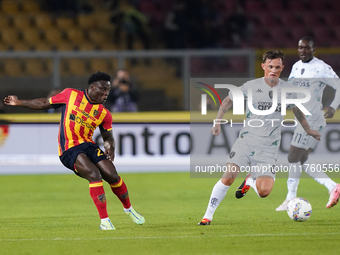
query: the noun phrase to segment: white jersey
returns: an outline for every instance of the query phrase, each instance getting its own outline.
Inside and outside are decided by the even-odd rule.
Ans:
[[[263,77],[246,82],[241,87],[246,100],[249,100],[248,95],[248,89],[252,89],[252,104],[256,110],[267,110],[273,107],[273,90],[277,90],[277,103],[275,111],[273,113],[266,115],[257,115],[251,112],[248,108],[248,103],[247,106],[246,115],[247,119],[245,121],[244,126],[240,132],[240,137],[251,137],[251,143],[257,144],[261,147],[269,150],[278,148],[280,144],[281,134],[281,122],[284,116],[281,113],[281,88],[293,87],[295,86],[280,79],[278,85],[272,88],[266,83]],[[296,93],[287,93],[287,98],[296,98]],[[229,93],[229,97],[233,100],[232,93]],[[292,108],[292,105],[288,106]]]
[[[320,121],[324,120],[324,112],[320,109],[322,109],[322,97],[324,88],[328,85],[336,90],[340,87],[339,78],[332,68],[323,61],[315,57],[311,61],[304,63],[300,60],[293,65],[291,72],[289,76],[288,81],[298,87],[308,89],[311,93],[311,98],[308,102],[303,104],[306,108],[312,115],[306,115],[307,122],[316,121]],[[330,107],[337,109],[339,103],[337,101],[339,100],[334,100]]]

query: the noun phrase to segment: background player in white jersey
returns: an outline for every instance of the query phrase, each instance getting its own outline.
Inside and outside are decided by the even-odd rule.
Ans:
[[[317,130],[321,133],[326,125],[325,118],[332,118],[340,102],[340,87],[339,78],[332,68],[320,59],[314,57],[315,47],[313,39],[307,36],[300,39],[298,46],[298,52],[300,60],[293,65],[288,81],[292,83],[296,86],[308,89],[311,93],[311,99],[304,105],[312,115],[307,115],[306,119],[311,127]],[[292,169],[300,169],[300,163],[305,169],[306,173],[312,177],[319,183],[325,186],[329,191],[330,197],[326,207],[330,208],[338,203],[340,191],[340,185],[331,180],[324,172],[312,172],[308,167],[303,165],[307,160],[310,152],[316,147],[317,141],[310,138],[298,123],[298,125],[295,130],[292,140],[288,158],[289,163],[292,164]],[[297,189],[302,171],[290,172],[287,182],[288,193],[285,200],[275,211],[286,211],[288,202],[297,196]],[[335,97],[331,105],[322,109],[322,98],[324,89],[328,85],[336,90]],[[325,114],[323,110],[327,110]]]
[[[241,168],[248,166],[253,167],[257,167],[256,171],[251,171],[241,186],[246,186],[245,183],[253,188],[259,197],[265,197],[269,195],[274,184],[275,172],[272,167],[276,163],[278,150],[281,138],[281,122],[283,118],[281,114],[281,88],[293,87],[293,85],[279,79],[281,73],[283,69],[284,54],[280,51],[269,51],[263,55],[263,62],[261,65],[264,71],[264,77],[247,82],[240,87],[247,99],[248,95],[248,88],[252,89],[252,95],[249,95],[253,100],[254,110],[268,110],[273,107],[275,111],[266,115],[260,115],[252,114],[247,108],[247,117],[246,124],[249,120],[265,123],[260,127],[251,127],[249,124],[242,129],[238,138],[232,148],[227,161],[226,168],[231,170],[225,172],[222,177],[213,188],[207,209],[203,219],[197,224],[202,225],[210,225],[215,211],[218,206],[225,196],[230,186],[234,181],[238,174]],[[294,105],[290,105],[296,117],[301,123],[307,134],[311,135],[316,139],[320,139],[320,134],[309,127],[304,115],[299,108]],[[230,92],[218,110],[217,119],[222,119],[224,115],[233,104],[233,96]],[[219,135],[221,127],[218,123],[211,129],[212,135]],[[273,105],[273,97],[277,95],[277,106]],[[290,94],[290,98],[294,98],[295,94]],[[247,192],[245,191],[242,196]]]

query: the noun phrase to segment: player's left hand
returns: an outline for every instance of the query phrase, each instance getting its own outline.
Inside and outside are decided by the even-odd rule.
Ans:
[[[107,155],[107,159],[113,162],[115,157],[115,154],[113,150],[111,149],[107,149],[109,150],[105,150],[105,154]]]
[[[318,131],[311,129],[306,133],[309,135],[313,137],[317,140],[320,141],[321,139],[321,135]]]
[[[325,107],[321,110],[326,110],[326,113],[324,115],[325,118],[331,118],[333,117],[335,113],[335,109],[331,108],[333,107],[327,106],[329,107]]]

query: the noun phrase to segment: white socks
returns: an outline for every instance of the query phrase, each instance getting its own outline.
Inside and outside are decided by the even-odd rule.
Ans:
[[[329,191],[329,192],[333,189],[334,189],[337,184],[337,183],[330,179],[327,174],[322,171],[318,168],[317,169],[316,164],[310,163],[308,159],[303,166],[303,170],[309,175],[316,181],[320,184],[325,186]],[[315,167],[312,168],[311,165],[314,165]],[[308,168],[307,166],[308,164]]]
[[[104,222],[109,220],[109,217],[101,219],[101,223],[105,223]]]
[[[209,219],[210,221],[213,219],[213,215],[220,203],[224,198],[230,186],[227,186],[223,184],[221,180],[219,180],[215,185],[212,191],[207,209],[205,214],[203,218]]]
[[[299,180],[301,175],[300,162],[296,162],[298,163],[290,163],[289,167],[290,171],[289,172],[289,176],[287,182],[287,187],[288,191],[287,195],[286,200],[290,200],[296,197],[297,195],[297,190],[299,182]]]
[[[253,189],[259,197],[260,197],[258,193],[257,187],[256,184],[256,179],[253,179],[251,176],[247,179],[246,184],[247,185],[248,185],[253,188]]]
[[[329,178],[327,174],[322,171],[321,172],[319,168],[317,168],[316,164],[311,163],[307,160],[302,167],[302,169],[316,181],[320,184],[324,185],[329,191],[329,192],[333,189],[334,189],[337,184],[332,180]],[[300,162],[296,162],[298,163],[290,163],[290,169],[289,176],[287,181],[287,185],[288,191],[286,199],[289,200],[294,199],[297,195],[297,189],[299,184],[299,180],[301,175],[300,166]],[[315,165],[312,168],[311,165]]]

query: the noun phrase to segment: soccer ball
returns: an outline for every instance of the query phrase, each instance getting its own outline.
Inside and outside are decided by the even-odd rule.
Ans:
[[[306,221],[311,216],[312,212],[312,207],[308,200],[305,199],[300,197],[297,197],[289,201],[287,208],[287,213],[290,218],[295,221],[300,221],[298,222]]]

